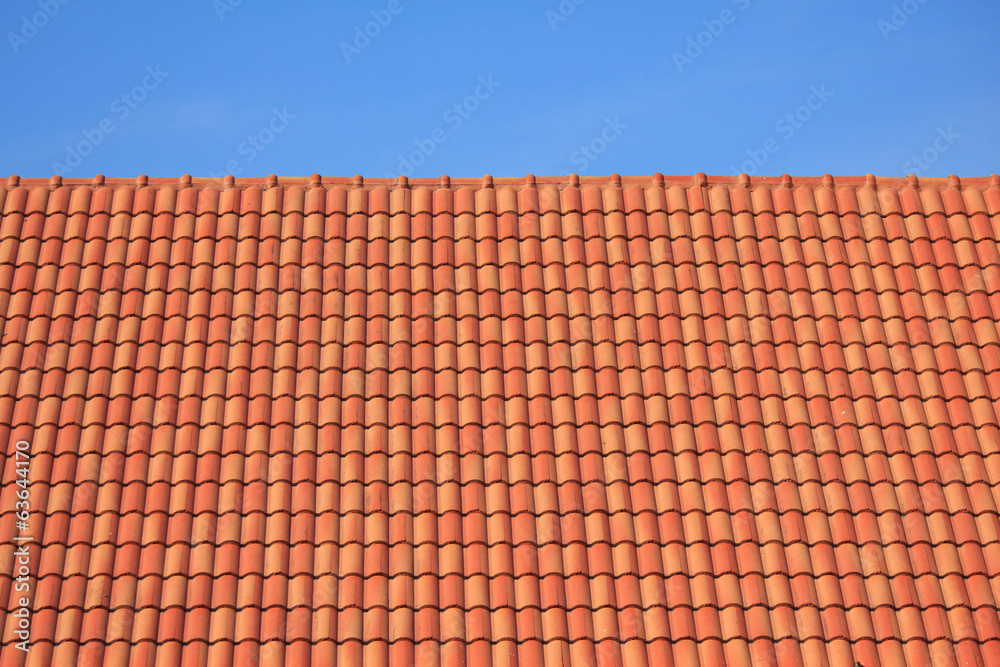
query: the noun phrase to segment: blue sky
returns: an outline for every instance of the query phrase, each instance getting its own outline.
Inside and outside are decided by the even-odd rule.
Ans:
[[[983,176],[1000,171],[1000,4],[992,0],[847,0],[815,2],[718,0],[693,3],[578,0],[488,3],[433,3],[426,0],[266,3],[259,0],[176,0],[159,3],[117,3],[80,0],[5,0],[0,7],[0,78],[4,82],[0,113],[7,131],[0,135],[0,174],[26,177],[157,176],[265,176],[442,176],[602,175],[705,174],[796,175]]]

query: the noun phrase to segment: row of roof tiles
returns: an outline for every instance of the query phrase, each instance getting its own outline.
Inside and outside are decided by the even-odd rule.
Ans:
[[[287,214],[449,214],[457,215],[613,212],[710,212],[837,215],[1000,214],[1000,176],[987,179],[950,179],[946,185],[934,181],[922,187],[915,177],[903,188],[879,188],[876,179],[837,186],[832,178],[824,179],[819,186],[794,187],[791,179],[775,183],[696,183],[691,186],[653,181],[649,183],[560,184],[554,183],[462,187],[445,183],[435,186],[289,184],[219,189],[211,182],[151,185],[146,183],[74,185],[13,177],[0,190],[0,207],[5,213],[128,214]]]

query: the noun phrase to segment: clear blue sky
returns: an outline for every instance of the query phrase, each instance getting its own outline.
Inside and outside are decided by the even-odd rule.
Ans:
[[[65,177],[217,175],[346,176],[459,176],[662,174],[857,175],[983,176],[1000,171],[1000,8],[996,0],[907,0],[636,2],[569,0],[449,3],[414,0],[273,3],[260,0],[182,0],[122,3],[85,0],[5,0],[0,6],[0,78],[3,82],[0,174],[42,178],[61,172]]]

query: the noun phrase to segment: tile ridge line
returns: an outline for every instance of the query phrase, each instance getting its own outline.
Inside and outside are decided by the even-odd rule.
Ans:
[[[132,186],[136,188],[174,186],[179,190],[193,187],[199,190],[214,184],[220,189],[272,188],[302,186],[306,187],[347,186],[354,188],[371,189],[377,187],[454,189],[476,185],[477,189],[516,186],[529,189],[542,185],[573,187],[592,185],[615,187],[642,185],[669,187],[680,185],[689,187],[728,186],[735,188],[767,186],[773,188],[808,186],[819,187],[862,186],[891,187],[897,189],[914,186],[911,178],[900,176],[883,176],[873,180],[867,176],[802,176],[798,177],[770,176],[751,177],[744,174],[733,176],[655,175],[613,176],[542,176],[528,180],[523,177],[492,177],[486,182],[484,178],[464,177],[449,178],[447,182],[439,178],[364,178],[331,176],[322,178],[293,176],[278,179],[269,177],[246,177],[238,179],[224,179],[212,177],[90,178],[9,177],[6,188],[47,186],[54,189],[58,187],[95,187]],[[994,175],[960,177],[959,188],[999,186],[1000,182]],[[955,187],[956,178],[949,177],[924,177],[919,180],[919,185]]]

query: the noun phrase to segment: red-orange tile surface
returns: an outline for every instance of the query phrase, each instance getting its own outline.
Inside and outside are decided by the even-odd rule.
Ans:
[[[718,178],[694,177],[433,180],[277,179],[8,180],[0,189],[0,630],[0,665],[415,665],[532,666],[791,665],[1000,665],[1000,179]],[[23,583],[28,585],[29,652],[17,649]],[[30,537],[24,572],[15,537]],[[21,525],[18,492],[27,489],[29,511]]]

